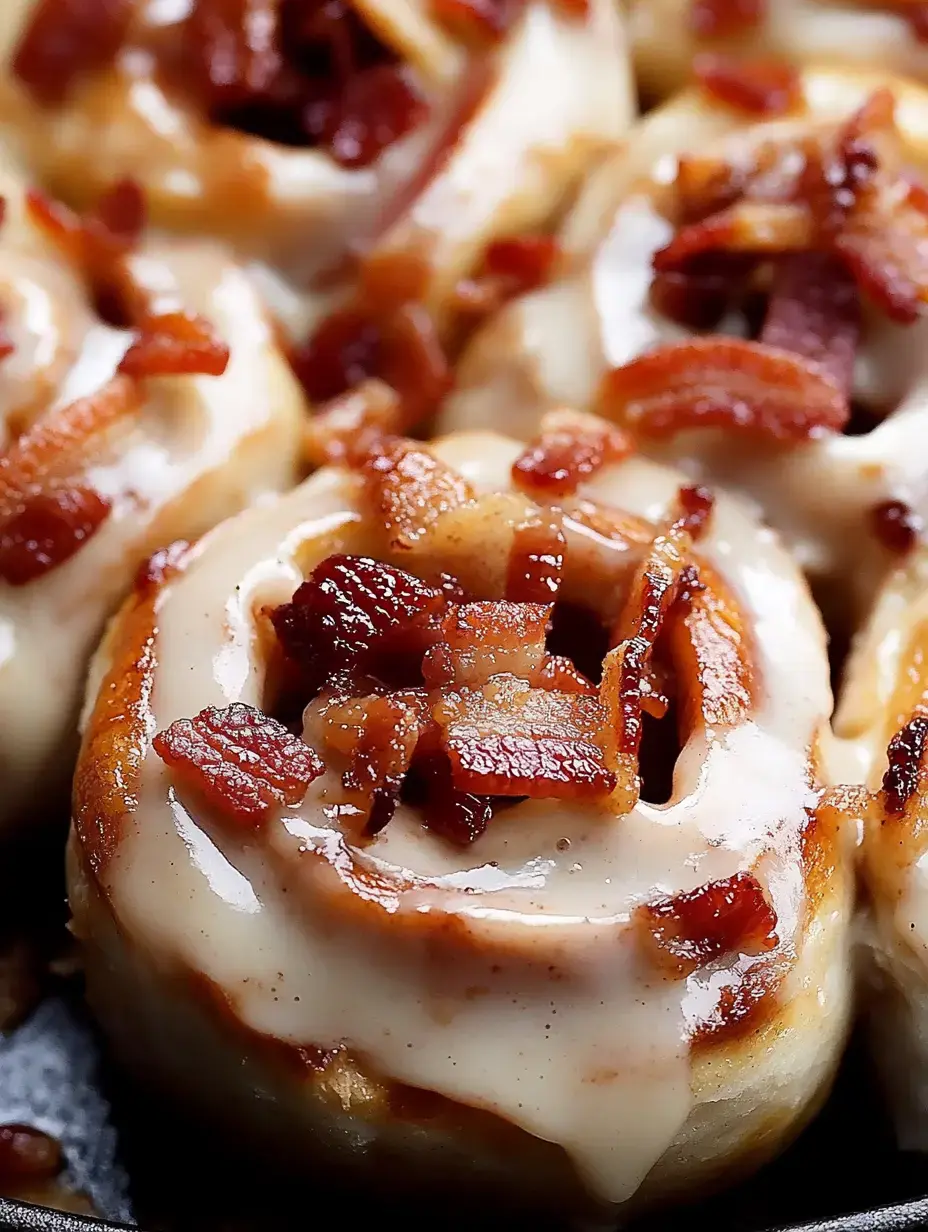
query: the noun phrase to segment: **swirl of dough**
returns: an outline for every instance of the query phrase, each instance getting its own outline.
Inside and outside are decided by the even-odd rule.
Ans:
[[[158,547],[177,538],[197,536],[262,493],[286,486],[296,480],[303,401],[247,278],[212,242],[144,240],[125,256],[125,273],[136,293],[156,313],[201,313],[230,351],[224,375],[116,375],[134,337],[132,329],[113,327],[98,315],[92,288],[36,214],[21,179],[6,165],[1,179],[6,215],[0,227],[0,318],[13,349],[0,360],[0,780],[0,830],[35,824],[36,816],[64,809],[76,746],[74,730],[87,661],[108,617],[126,594],[138,566]],[[219,344],[219,367],[227,359]]]
[[[593,174],[562,235],[571,268],[561,281],[509,304],[477,334],[460,363],[456,390],[438,421],[441,431],[496,425],[525,438],[533,433],[541,409],[563,403],[623,415],[618,397],[604,393],[611,378],[647,368],[639,357],[689,354],[684,344],[697,339],[694,356],[714,353],[729,373],[751,363],[750,372],[773,389],[770,434],[738,431],[739,398],[753,390],[729,384],[727,429],[698,426],[698,390],[729,379],[718,367],[696,372],[680,429],[642,437],[642,446],[755,499],[813,577],[840,581],[841,603],[865,603],[894,557],[878,522],[887,503],[910,509],[913,525],[928,512],[928,478],[918,443],[925,429],[925,322],[919,319],[922,289],[902,317],[875,283],[891,268],[917,270],[918,238],[907,256],[881,251],[869,267],[847,250],[825,267],[813,246],[832,242],[805,231],[806,204],[793,200],[768,203],[759,180],[756,199],[675,231],[673,213],[684,182],[767,157],[802,160],[801,143],[842,140],[865,113],[894,100],[894,154],[910,179],[894,181],[900,191],[928,167],[928,93],[914,83],[873,73],[811,67],[796,76],[797,97],[784,115],[770,119],[746,114],[699,88],[686,91],[640,120],[623,152]],[[736,297],[721,319],[688,323],[656,298],[655,264],[674,250],[681,254],[671,278],[698,268],[698,262],[754,260],[752,294],[767,295],[768,321],[780,326],[775,364],[767,376],[754,344],[739,341],[757,327]],[[744,253],[712,245],[712,221],[738,217],[750,231]],[[655,366],[646,398],[659,414],[662,393],[677,407],[679,370]],[[773,272],[791,269],[806,285],[783,294],[780,304],[790,311],[774,320]],[[867,239],[893,237],[894,220],[886,217]],[[812,404],[822,407],[825,419],[799,422]],[[834,376],[817,366],[831,344]],[[782,392],[798,379],[801,391],[793,404]],[[782,348],[807,352],[798,367]],[[682,237],[697,245],[689,256],[678,247]],[[925,226],[920,206],[911,215],[916,229]],[[778,259],[778,249],[793,254],[793,265]],[[825,302],[815,301],[819,271]],[[775,341],[765,322],[759,338]],[[791,237],[784,228],[799,223]]]
[[[287,496],[228,521],[183,555],[158,583],[141,586],[111,626],[91,673],[68,859],[74,927],[83,944],[91,1003],[124,1064],[297,1169],[315,1152],[346,1153],[464,1193],[499,1189],[528,1207],[601,1208],[693,1189],[763,1160],[804,1123],[825,1093],[843,1042],[847,1018],[849,877],[845,826],[823,795],[822,735],[832,706],[823,630],[802,578],[776,540],[736,499],[683,487],[680,472],[624,453],[613,429],[591,417],[559,417],[531,450],[488,432],[451,436],[426,445],[383,437],[349,467],[325,467]],[[662,763],[663,790],[648,778],[647,759]]]
[[[885,0],[754,0],[743,4],[737,0],[624,0],[637,75],[647,96],[660,99],[689,83],[694,57],[703,52],[721,50],[780,58],[797,65],[828,63],[900,73],[923,79],[928,77],[928,48],[925,44],[924,13],[917,12],[918,4]]]
[[[30,68],[43,48],[25,57],[23,35],[46,18],[51,57],[65,37],[52,23],[55,0],[11,0],[2,17],[12,58],[0,82],[0,118],[40,180],[65,201],[82,208],[116,179],[133,177],[145,192],[155,224],[226,238],[244,256],[255,258],[262,283],[285,322],[301,333],[314,312],[294,291],[331,278],[359,246],[390,252],[428,250],[450,287],[491,237],[544,224],[599,151],[616,144],[633,116],[633,86],[620,16],[611,0],[594,0],[584,16],[554,0],[529,3],[497,41],[466,47],[434,21],[427,0],[350,0],[333,27],[320,15],[319,47],[299,44],[299,14],[275,16],[271,4],[240,5],[242,29],[230,25],[229,10],[209,0],[136,0],[116,55],[77,74],[63,98],[44,99],[29,88]],[[239,93],[211,119],[189,84],[195,70],[169,72],[173,59],[202,43],[211,35],[241,53]],[[343,87],[344,120],[331,137],[313,135],[311,105],[326,80],[299,77],[302,62],[315,63],[329,55],[329,75],[345,73],[344,56],[361,66]],[[302,111],[277,98],[303,81]],[[250,80],[271,60],[263,88]],[[221,61],[206,82],[212,90],[224,67]],[[93,40],[85,30],[80,48]]]

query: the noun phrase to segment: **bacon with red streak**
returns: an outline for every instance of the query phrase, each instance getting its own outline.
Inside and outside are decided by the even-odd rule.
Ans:
[[[800,106],[802,101],[801,77],[795,67],[781,60],[757,57],[743,58],[705,53],[695,57],[693,64],[694,74],[703,88],[712,98],[749,115],[768,117],[783,115]]]
[[[80,80],[110,66],[123,43],[135,8],[135,0],[38,0],[12,57],[12,70],[39,102],[46,106],[56,106],[65,102]]]
[[[202,315],[179,311],[147,316],[139,325],[137,336],[121,360],[117,371],[138,378],[160,376],[201,374],[219,376],[225,372],[230,358],[229,348],[218,336],[211,324]]]
[[[512,467],[513,482],[522,489],[543,498],[568,496],[605,465],[620,461],[630,455],[633,449],[632,441],[613,424],[594,416],[570,410],[548,412],[542,419],[540,434],[515,461]]]
[[[391,544],[395,549],[410,550],[425,537],[430,529],[444,513],[461,505],[474,497],[470,485],[457,473],[417,443],[401,438],[390,438],[376,444],[361,468],[370,502],[385,528]]]

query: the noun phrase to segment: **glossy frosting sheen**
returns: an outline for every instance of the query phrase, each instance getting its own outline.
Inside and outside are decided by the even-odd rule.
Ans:
[[[554,404],[589,405],[603,373],[664,342],[685,338],[689,331],[657,314],[648,302],[652,255],[669,241],[673,231],[658,204],[675,175],[677,156],[688,152],[734,156],[739,149],[849,116],[878,88],[889,83],[897,98],[897,120],[909,165],[928,170],[928,93],[915,84],[873,73],[817,68],[803,72],[804,115],[754,123],[690,90],[640,120],[625,150],[593,175],[565,228],[564,245],[576,257],[577,275],[509,306],[479,334],[461,363],[457,392],[450,400],[439,424],[445,430],[494,424],[528,438],[534,431],[541,409]],[[879,573],[886,567],[865,518],[874,504],[893,497],[928,515],[928,480],[920,459],[928,405],[928,322],[905,328],[875,316],[869,321],[855,371],[855,395],[863,404],[893,411],[866,436],[827,435],[788,452],[731,434],[706,430],[680,435],[663,452],[692,472],[746,493],[785,536],[802,566],[816,573],[852,578],[860,599],[870,598],[874,574],[860,569],[870,556],[878,556]]]
[[[739,983],[761,959],[741,953],[678,981],[661,976],[642,950],[629,916],[637,903],[749,869],[759,878],[778,916],[776,958],[792,964],[801,952],[810,909],[800,850],[807,809],[814,804],[808,757],[832,705],[821,622],[794,567],[771,532],[759,528],[734,499],[722,497],[700,551],[732,588],[754,633],[759,700],[751,719],[731,730],[698,728],[679,757],[669,805],[638,804],[626,817],[564,801],[526,801],[499,814],[479,842],[462,852],[423,829],[406,805],[378,838],[359,848],[342,831],[328,773],[315,782],[302,805],[273,818],[258,840],[199,816],[153,751],[145,755],[136,808],[130,800],[116,851],[97,873],[122,928],[160,964],[205,973],[247,1028],[297,1044],[339,1045],[368,1060],[375,1073],[488,1110],[566,1149],[592,1193],[614,1203],[628,1198],[682,1130],[692,1109],[690,1042],[717,1009],[725,988]],[[209,705],[262,702],[264,675],[254,612],[288,599],[306,572],[332,551],[370,551],[355,477],[327,469],[273,504],[252,510],[210,534],[157,596],[151,710],[143,715],[144,738]],[[650,462],[635,460],[605,469],[581,494],[654,519],[663,516],[675,498],[680,476]],[[447,438],[431,447],[483,492],[506,490],[518,444],[486,433]],[[820,980],[818,1013],[841,1017],[841,963]],[[587,531],[594,553],[621,550]],[[787,979],[780,996],[799,995]]]
[[[45,791],[64,790],[74,751],[73,725],[87,661],[104,623],[129,586],[136,568],[150,552],[177,536],[196,536],[258,495],[294,480],[301,400],[284,361],[274,346],[268,322],[244,274],[211,242],[152,242],[132,257],[136,278],[152,291],[155,311],[181,308],[204,313],[231,348],[231,360],[223,377],[179,377],[151,380],[142,387],[142,412],[128,421],[125,433],[84,471],[86,480],[113,505],[100,530],[65,563],[21,587],[0,583],[0,824],[45,805]],[[133,335],[101,323],[91,310],[81,283],[24,215],[22,183],[10,168],[0,168],[7,211],[0,233],[0,306],[17,350],[0,366],[0,452],[7,426],[21,431],[29,422],[97,391],[111,378]]]

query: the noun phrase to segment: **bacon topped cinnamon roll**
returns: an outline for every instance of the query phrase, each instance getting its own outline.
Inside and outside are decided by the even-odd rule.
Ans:
[[[147,190],[154,222],[228,238],[242,254],[267,261],[302,291],[320,279],[328,290],[356,246],[433,259],[453,283],[490,237],[543,224],[596,153],[620,137],[632,113],[632,90],[620,17],[613,0],[261,0],[230,4],[223,0],[80,0],[11,0],[0,19],[7,29],[9,65],[0,83],[0,118],[18,138],[38,175],[68,202],[81,208],[110,180],[131,175]],[[274,278],[266,280],[288,322],[306,325]]]
[[[133,183],[119,184],[83,219],[25,185],[12,168],[1,166],[0,176],[0,612],[0,831],[37,825],[59,809],[63,817],[76,747],[75,727],[87,662],[107,619],[128,590],[137,567],[156,547],[179,536],[196,536],[258,495],[295,481],[303,401],[245,275],[213,243],[152,241],[143,234],[144,202]]]
[[[156,563],[110,628],[93,670],[74,799],[69,881],[75,929],[83,942],[91,1003],[125,1064],[294,1169],[322,1152],[398,1178],[569,1211],[641,1202],[707,1183],[766,1157],[804,1122],[823,1096],[843,1041],[847,1007],[848,863],[840,803],[822,793],[829,773],[820,739],[832,706],[822,626],[799,573],[779,545],[735,500],[687,485],[678,472],[629,455],[626,436],[595,418],[560,411],[528,449],[492,433],[460,434],[425,445],[371,431],[341,442],[342,458],[275,503],[250,511]]]
[[[639,80],[647,96],[659,99],[689,82],[695,56],[720,52],[766,56],[798,64],[830,63],[888,70],[928,78],[928,10],[922,0],[624,0]]]
[[[726,61],[702,83],[642,119],[623,154],[594,176],[563,233],[573,272],[504,309],[477,337],[461,364],[459,389],[441,422],[445,428],[498,423],[519,434],[530,434],[542,407],[564,401],[595,407],[636,435],[643,449],[678,459],[693,473],[746,491],[787,538],[804,567],[820,577],[850,579],[860,602],[893,560],[895,532],[917,531],[928,507],[921,443],[926,427],[925,309],[928,302],[928,91],[900,79],[834,69],[776,70],[765,76]]]

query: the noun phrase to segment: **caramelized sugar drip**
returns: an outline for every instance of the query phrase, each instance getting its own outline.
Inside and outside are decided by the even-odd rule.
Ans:
[[[700,427],[725,428],[782,443],[796,443],[844,429],[851,419],[852,378],[865,301],[895,323],[911,324],[924,314],[928,295],[928,190],[903,168],[892,92],[881,88],[848,121],[803,136],[770,139],[740,153],[734,162],[697,155],[681,158],[669,208],[678,230],[668,245],[655,254],[651,301],[658,310],[693,329],[713,329],[726,311],[741,310],[750,338],[715,335],[666,344],[606,374],[599,391],[599,411],[645,436],[665,436]],[[714,58],[702,65],[701,79],[712,94],[747,111],[764,112],[791,107],[790,82],[775,80]]]

